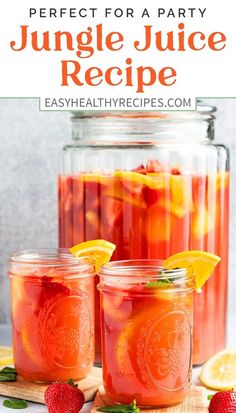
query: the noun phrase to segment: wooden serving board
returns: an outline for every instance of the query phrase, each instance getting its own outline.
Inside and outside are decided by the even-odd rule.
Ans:
[[[184,403],[177,405],[173,407],[157,409],[141,409],[141,413],[209,413],[208,408],[209,402],[207,396],[209,393],[204,387],[200,386],[192,386],[188,397]],[[112,405],[105,393],[103,386],[101,386],[98,391],[92,407],[91,413],[96,413],[98,407],[101,407],[107,405]]]
[[[10,397],[23,399],[25,400],[39,403],[44,404],[44,393],[49,384],[43,384],[31,383],[23,381],[19,378],[16,382],[0,382],[0,395]],[[78,387],[84,392],[86,401],[93,400],[98,389],[102,382],[102,369],[94,366],[88,377],[78,382]]]

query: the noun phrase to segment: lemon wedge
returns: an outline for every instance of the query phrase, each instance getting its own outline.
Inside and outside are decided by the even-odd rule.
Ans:
[[[0,347],[0,364],[1,366],[12,365],[13,363],[13,354],[12,349],[11,347],[1,346]]]
[[[212,389],[217,390],[231,390],[236,387],[236,347],[231,349],[225,349],[217,353],[209,359],[203,366],[201,370],[199,378],[204,385]]]
[[[168,269],[181,268],[186,268],[190,270],[193,274],[194,279],[195,283],[195,288],[198,292],[210,277],[216,265],[220,262],[221,258],[211,253],[203,251],[184,251],[171,256],[165,260],[163,264],[164,268]]]
[[[76,245],[69,249],[70,252],[76,257],[91,257],[95,262],[95,267],[97,272],[98,272],[100,267],[104,264],[110,261],[112,255],[116,247],[113,243],[107,241],[102,239],[95,239],[97,240],[92,240],[83,242]]]

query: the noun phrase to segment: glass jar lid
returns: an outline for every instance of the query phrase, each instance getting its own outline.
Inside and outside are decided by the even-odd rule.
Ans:
[[[213,140],[214,136],[214,123],[216,108],[211,106],[198,103],[196,111],[171,111],[167,112],[149,111],[78,111],[72,113],[73,135],[73,139],[79,141],[89,141],[96,144],[103,142],[127,143],[128,142],[149,143],[181,141],[189,142],[198,141],[206,141]]]

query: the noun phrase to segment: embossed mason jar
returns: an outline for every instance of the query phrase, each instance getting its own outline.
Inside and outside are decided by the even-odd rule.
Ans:
[[[105,390],[112,402],[129,403],[136,399],[138,405],[147,407],[168,406],[182,402],[188,393],[191,380],[192,356],[192,323],[193,301],[193,277],[184,269],[164,270],[161,261],[155,260],[127,260],[108,263],[101,268],[99,289],[101,293],[102,362],[103,366],[103,379]]]
[[[65,249],[46,250],[26,250],[13,254],[9,260],[9,274],[11,286],[12,320],[14,363],[18,374],[27,381],[40,382],[63,381],[70,379],[76,380],[83,378],[89,373],[94,361],[94,264],[87,259],[76,259]]]
[[[215,108],[200,104],[196,111],[190,112],[104,112],[78,112],[73,115],[73,140],[63,147],[58,189],[59,195],[59,246],[68,248],[82,241],[100,238],[105,239],[117,245],[112,260],[165,258],[184,250],[204,250],[221,256],[221,262],[214,271],[214,275],[203,288],[201,294],[194,293],[194,341],[193,360],[194,364],[201,364],[225,346],[228,268],[229,171],[229,154],[225,145],[214,143],[214,130]],[[96,358],[99,363],[100,351],[99,301],[97,293],[95,297]]]

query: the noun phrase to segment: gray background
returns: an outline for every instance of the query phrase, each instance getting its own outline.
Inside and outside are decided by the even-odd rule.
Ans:
[[[48,247],[57,245],[57,179],[59,146],[69,140],[71,132],[70,125],[70,114],[66,112],[40,112],[38,108],[38,101],[33,99],[0,99],[0,196],[0,322],[9,322],[9,290],[6,269],[7,258],[12,251],[27,248]],[[216,123],[216,140],[228,145],[231,150],[232,189],[235,187],[236,177],[236,99],[209,100],[209,102],[217,105],[219,111]],[[235,273],[236,261],[235,249],[236,245],[236,216],[234,212],[236,208],[236,197],[232,195],[231,218],[231,227],[230,282],[229,290],[230,298],[230,308],[231,315],[236,309],[236,277]]]

